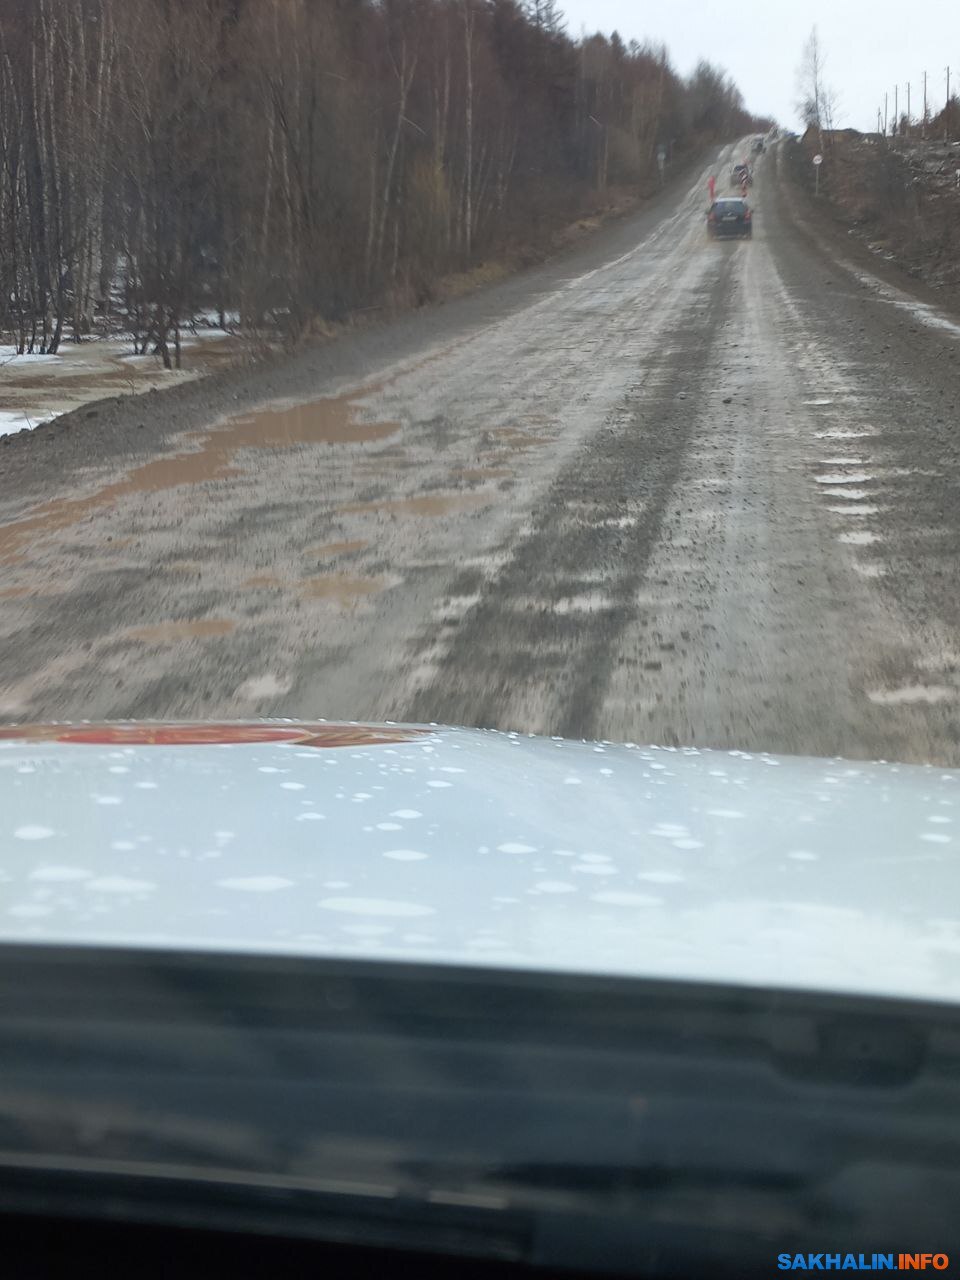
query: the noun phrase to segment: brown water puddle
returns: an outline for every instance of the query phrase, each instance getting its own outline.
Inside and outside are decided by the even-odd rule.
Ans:
[[[344,604],[382,591],[391,585],[391,580],[386,577],[365,577],[334,573],[330,573],[301,579],[299,585],[303,594],[310,598],[319,599],[329,599]]]
[[[365,539],[354,540],[335,542],[307,548],[303,553],[305,557],[321,559],[332,558],[337,556],[351,554],[369,546],[369,540]]]
[[[224,635],[232,631],[236,624],[229,619],[205,618],[201,619],[172,621],[143,627],[128,629],[126,635],[131,638],[149,643],[163,643],[174,642],[188,638],[205,638]]]
[[[277,588],[282,587],[283,583],[281,579],[275,575],[269,574],[260,574],[249,577],[241,582],[241,587],[254,588]]]
[[[24,517],[0,528],[0,561],[11,559],[28,540],[71,526],[90,513],[125,496],[153,492],[229,478],[242,473],[240,469],[231,465],[235,451],[245,448],[281,448],[304,444],[358,443],[382,439],[399,430],[399,422],[357,423],[356,401],[378,389],[369,386],[343,396],[319,400],[286,408],[270,408],[236,418],[220,427],[206,431],[188,433],[186,440],[199,442],[199,449],[156,459],[131,470],[126,476],[86,497],[48,502],[35,507]]]
[[[21,598],[27,596],[40,594],[34,588],[27,586],[19,586],[0,589],[0,599],[10,599]]]
[[[440,359],[471,339],[466,337],[420,359],[375,382],[364,384],[349,393],[283,408],[268,408],[232,419],[218,427],[186,434],[185,440],[200,447],[155,460],[130,470],[122,479],[85,497],[48,502],[34,507],[22,518],[0,528],[0,563],[13,559],[24,543],[74,525],[92,511],[111,504],[124,496],[225,479],[241,474],[241,469],[230,466],[234,452],[243,448],[281,448],[304,444],[352,444],[384,439],[400,430],[400,422],[359,423],[357,401],[375,394],[393,382]],[[425,511],[421,514],[440,514],[444,512]],[[117,374],[126,377],[126,372],[118,369]]]
[[[380,502],[352,503],[339,508],[340,513],[357,513],[378,512],[422,516],[441,516],[492,504],[495,500],[491,495],[471,493],[460,494],[432,494]]]
[[[400,427],[399,422],[358,423],[355,402],[377,390],[375,385],[343,396],[318,400],[285,408],[268,408],[233,420],[215,433],[217,437],[229,436],[229,447],[233,449],[244,447],[282,447],[300,444],[321,444],[354,443],[379,440],[396,433]]]

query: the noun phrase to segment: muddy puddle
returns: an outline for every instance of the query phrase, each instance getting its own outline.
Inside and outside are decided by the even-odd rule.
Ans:
[[[269,408],[233,419],[207,431],[188,433],[185,440],[199,444],[197,448],[147,462],[131,470],[121,480],[105,486],[86,497],[53,501],[37,506],[20,519],[0,528],[0,561],[14,557],[27,541],[72,526],[97,509],[111,505],[123,497],[231,478],[241,474],[243,469],[233,465],[236,452],[243,449],[283,448],[304,445],[354,444],[380,440],[400,430],[397,422],[360,423],[357,401],[377,388],[368,387],[348,394],[284,408]]]
[[[377,389],[370,387],[340,397],[328,398],[287,407],[268,408],[235,418],[210,433],[212,445],[227,449],[286,447],[304,444],[338,444],[359,443],[380,440],[396,433],[401,425],[395,421],[365,423],[358,421],[357,401]]]
[[[387,514],[437,517],[490,505],[495,501],[493,495],[470,493],[424,494],[410,498],[348,504],[337,509],[341,513],[371,513],[378,512]]]
[[[132,639],[154,644],[163,643],[172,643],[191,638],[208,638],[222,636],[232,631],[236,625],[232,620],[215,618],[193,619],[186,619],[127,629],[126,636]]]
[[[377,594],[396,584],[397,580],[386,576],[368,577],[335,573],[329,573],[301,579],[296,585],[306,598],[328,600],[343,605],[352,603],[371,595]]]
[[[240,587],[248,589],[261,589],[282,590],[295,592],[308,599],[325,600],[342,605],[346,605],[379,593],[398,583],[401,579],[384,576],[369,576],[336,572],[328,572],[301,578],[282,577],[271,573],[256,574],[243,580]],[[368,545],[364,540],[356,544],[329,544],[335,546]]]

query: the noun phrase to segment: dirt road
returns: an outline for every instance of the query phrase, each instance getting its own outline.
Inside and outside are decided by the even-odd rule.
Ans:
[[[758,163],[753,242],[708,243],[702,226],[707,173],[560,260],[472,296],[319,348],[284,366],[113,405],[0,449],[0,714],[7,719],[280,715],[442,721],[575,736],[960,764],[960,325],[881,277],[790,194],[775,150]],[[727,147],[713,166],[724,178],[737,151]]]

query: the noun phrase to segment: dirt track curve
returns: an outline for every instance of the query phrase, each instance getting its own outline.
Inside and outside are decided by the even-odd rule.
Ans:
[[[7,719],[286,715],[451,722],[586,737],[960,764],[960,326],[875,272],[790,193],[776,149],[758,163],[753,242],[708,243],[702,226],[706,174],[561,259],[468,298],[338,341],[280,367],[121,403],[0,450],[0,716]],[[715,164],[724,176],[737,152],[727,147]]]

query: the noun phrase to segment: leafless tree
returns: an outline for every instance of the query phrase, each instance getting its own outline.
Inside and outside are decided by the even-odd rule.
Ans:
[[[838,100],[836,92],[825,81],[826,56],[815,25],[805,43],[797,75],[798,96],[797,108],[805,126],[818,129],[821,152],[825,147],[825,136],[834,129]]]
[[[137,353],[155,352],[168,368],[181,365],[181,331],[201,312],[238,313],[244,332],[301,339],[319,323],[396,296],[423,300],[442,275],[542,236],[620,188],[635,191],[651,180],[658,144],[681,152],[755,127],[729,77],[705,63],[686,81],[672,70],[666,51],[596,34],[576,42],[566,34],[557,0],[65,0],[0,0],[0,333],[20,351],[50,351],[112,324],[132,334]],[[814,42],[814,109],[823,119],[822,59]]]

